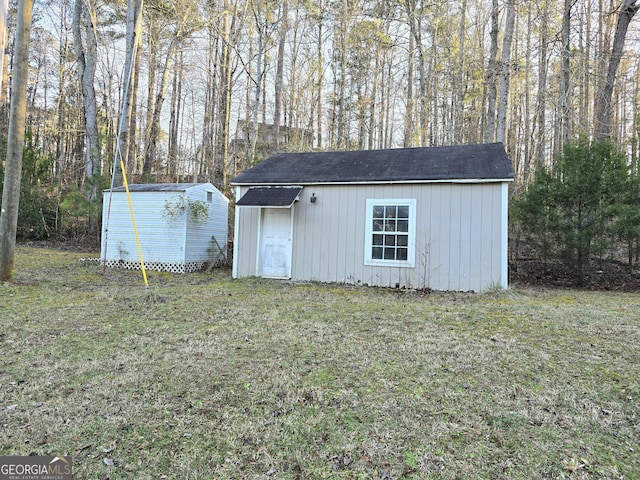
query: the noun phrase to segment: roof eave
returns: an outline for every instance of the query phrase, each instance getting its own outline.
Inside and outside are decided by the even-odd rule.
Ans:
[[[494,183],[513,182],[514,178],[504,177],[506,178],[458,179],[436,179],[414,180],[396,180],[356,181],[345,181],[341,182],[331,181],[316,181],[274,182],[231,182],[231,186],[284,186],[297,185],[301,186],[320,185],[377,185],[400,184],[421,184],[444,183],[474,184],[485,183]]]

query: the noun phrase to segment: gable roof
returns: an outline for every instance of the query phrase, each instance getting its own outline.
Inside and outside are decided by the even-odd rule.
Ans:
[[[153,184],[129,184],[128,187],[130,192],[183,192],[188,190],[191,188],[203,185],[210,185],[206,183],[157,183]],[[114,192],[124,192],[126,191],[124,186],[118,186],[113,189]],[[104,192],[109,192],[111,189],[105,189]]]
[[[432,182],[443,181],[510,181],[515,177],[514,172],[503,145],[499,143],[489,144],[371,150],[332,152],[286,153],[277,154],[239,175],[231,183],[235,185],[295,184],[342,183]]]

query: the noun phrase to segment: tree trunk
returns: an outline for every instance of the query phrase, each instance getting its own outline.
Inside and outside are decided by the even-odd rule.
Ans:
[[[0,0],[0,131],[6,131],[6,102],[7,104],[6,90],[8,79],[8,62],[5,53],[8,42],[8,32],[9,30],[7,25],[8,5],[8,0]]]
[[[216,135],[216,156],[213,175],[215,186],[222,190],[226,186],[227,180],[226,166],[229,152],[230,127],[233,72],[232,53],[237,41],[236,20],[239,16],[244,17],[246,11],[241,14],[238,9],[237,0],[232,7],[229,2],[225,0],[222,29],[222,47],[221,60],[219,65],[220,73],[220,88],[218,114],[218,127]]]
[[[322,0],[321,0],[319,5],[320,9],[320,16],[318,26],[318,55],[316,67],[317,107],[317,148],[321,149],[323,146],[323,100],[323,51],[323,9]]]
[[[505,29],[502,50],[500,70],[501,70],[497,124],[496,141],[506,144],[507,116],[511,70],[511,50],[515,20],[515,4],[510,0],[507,5]]]
[[[250,162],[253,166],[257,161],[257,149],[259,133],[259,118],[260,100],[262,96],[263,59],[264,57],[264,34],[265,26],[263,22],[260,2],[257,1],[255,15],[258,38],[256,58],[255,98],[253,113],[253,134]]]
[[[159,34],[155,19],[153,15],[149,15],[148,24],[148,67],[146,87],[147,91],[147,97],[146,101],[147,105],[145,120],[144,143],[140,172],[144,175],[147,168],[150,169],[150,165],[147,165],[148,151],[150,147],[151,141],[155,99],[156,93],[156,75],[159,39]]]
[[[141,33],[143,0],[129,0],[127,14],[125,70],[124,88],[119,123],[117,153],[114,159],[112,185],[121,185],[123,181],[122,172],[120,166],[121,159],[126,169],[130,140],[129,136],[131,116],[133,91],[132,88],[134,71],[133,64],[135,58],[136,46]]]
[[[156,160],[157,145],[159,140],[160,130],[160,117],[166,94],[175,53],[179,39],[179,34],[172,39],[167,52],[166,59],[158,91],[152,111],[151,123],[148,127],[147,145],[145,151],[145,156],[142,175],[151,175],[153,165]]]
[[[411,36],[413,37],[415,49],[418,55],[419,87],[419,103],[417,115],[417,127],[419,135],[419,141],[421,146],[427,145],[428,141],[428,137],[429,99],[427,94],[428,90],[428,76],[426,65],[426,53],[422,41],[422,37],[423,27],[422,23],[423,7],[418,8],[415,1],[405,3],[405,4]],[[415,135],[415,126],[412,131]],[[434,40],[436,35],[434,30]],[[435,58],[431,60],[435,63]],[[409,52],[410,56],[413,53]]]
[[[169,136],[168,155],[166,169],[167,175],[176,176],[178,173],[178,148],[179,136],[178,134],[181,116],[182,104],[182,83],[184,66],[183,59],[183,53],[179,51],[179,61],[174,62],[176,66],[174,73],[172,91],[170,115]]]
[[[491,38],[490,50],[486,78],[488,91],[487,96],[486,128],[485,141],[488,143],[495,141],[495,129],[496,111],[497,89],[496,83],[497,67],[497,59],[498,41],[499,23],[498,25],[499,13],[498,0],[493,0],[492,5],[490,40]]]
[[[546,101],[547,76],[548,62],[548,44],[547,36],[549,11],[548,13],[548,2],[544,2],[544,9],[542,13],[542,24],[540,30],[539,40],[540,42],[538,74],[538,103],[537,107],[538,117],[538,141],[536,162],[538,166],[544,163],[546,151]]]
[[[90,0],[75,0],[73,30],[79,78],[82,88],[85,134],[85,176],[88,185],[87,198],[92,203],[98,196],[98,184],[93,177],[100,172],[100,151],[98,130],[96,96],[94,83],[95,79],[97,49],[96,26],[97,20],[94,6]],[[89,234],[98,238],[98,231],[99,221],[97,217],[99,213],[96,209],[90,209],[88,226]]]
[[[274,124],[275,136],[275,148],[278,152],[280,148],[280,134],[281,118],[282,96],[284,69],[284,58],[285,54],[286,38],[288,27],[288,2],[285,0],[282,4],[282,9],[280,25],[280,35],[277,60],[275,86]]]
[[[203,174],[208,175],[213,170],[215,130],[215,117],[217,104],[218,80],[218,68],[220,51],[218,47],[220,40],[216,26],[213,22],[207,29],[207,80],[206,89],[204,93],[204,108],[202,132],[202,142],[199,156],[199,162],[194,168],[195,177],[193,181],[196,181],[198,175]],[[213,6],[210,6],[211,10],[208,14],[212,16],[216,14]]]
[[[565,0],[564,7],[562,30],[561,34],[562,44],[562,66],[560,82],[560,89],[558,102],[559,110],[559,125],[558,140],[555,147],[557,153],[561,152],[563,147],[569,140],[570,131],[569,124],[570,69],[570,39],[571,11],[574,0]]]
[[[610,137],[612,132],[611,115],[612,117],[612,98],[617,70],[623,53],[624,43],[629,25],[633,17],[640,8],[640,4],[635,0],[623,0],[620,10],[615,34],[612,47],[603,91],[597,101],[595,125],[595,134],[596,138],[603,138]]]
[[[382,68],[382,62],[381,58],[383,50],[381,46],[378,44],[375,54],[375,62],[374,66],[370,99],[368,125],[368,133],[367,148],[371,150],[375,148],[376,119],[376,115],[378,107],[378,101],[377,103],[379,84],[379,79]],[[381,123],[383,119],[381,117],[376,120]]]
[[[456,92],[455,96],[456,100],[455,108],[454,135],[454,142],[458,144],[462,143],[465,137],[464,118],[464,97],[465,89],[463,85],[464,79],[464,70],[466,22],[467,0],[463,0],[461,6],[459,32],[458,69],[456,79]]]
[[[141,173],[142,167],[138,152],[138,130],[137,126],[138,96],[138,90],[140,78],[140,70],[142,55],[142,34],[136,36],[136,45],[134,53],[134,58],[131,75],[131,94],[128,133],[128,151],[124,158],[129,159],[128,163],[130,172]]]
[[[19,0],[18,8],[14,52],[13,79],[8,132],[6,167],[3,186],[2,201],[0,213],[0,283],[11,280],[13,273],[21,181],[27,99],[27,88],[29,69],[29,49],[33,4],[33,0]]]
[[[97,184],[92,184],[91,179],[99,172],[100,160],[99,156],[98,133],[96,98],[94,83],[95,78],[97,49],[96,34],[96,14],[93,4],[86,0],[75,0],[73,30],[77,61],[78,71],[82,88],[85,128],[85,174],[90,184],[89,199],[94,200],[97,195]]]
[[[339,59],[339,63],[336,67],[338,72],[337,85],[336,84],[337,96],[336,102],[337,106],[336,118],[337,124],[337,140],[336,145],[337,149],[349,150],[349,132],[347,126],[348,121],[347,118],[347,97],[346,93],[347,73],[347,42],[346,38],[349,27],[349,13],[350,11],[347,0],[343,0],[339,20],[340,24],[337,27],[337,54]]]
[[[414,44],[415,40],[413,35],[409,35],[408,59],[407,76],[406,101],[406,112],[404,124],[404,134],[403,145],[405,148],[414,146],[414,115],[415,103],[413,87],[414,79]]]

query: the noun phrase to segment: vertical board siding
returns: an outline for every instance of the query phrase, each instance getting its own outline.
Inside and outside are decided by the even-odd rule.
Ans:
[[[462,267],[460,260],[462,244],[468,244],[468,240],[461,239],[461,224],[462,220],[461,215],[462,208],[461,201],[461,185],[450,185],[449,194],[449,219],[443,218],[442,221],[449,226],[448,273],[447,277],[448,285],[447,290],[461,290],[460,276]]]
[[[460,209],[460,216],[459,223],[461,244],[460,242],[459,258],[460,268],[458,284],[459,284],[459,290],[465,291],[474,290],[471,285],[471,275],[472,255],[471,250],[476,242],[470,241],[473,239],[471,226],[472,222],[472,189],[460,187],[458,189],[461,196]]]
[[[474,236],[469,245],[470,262],[469,269],[469,281],[468,290],[481,290],[482,280],[483,273],[487,272],[483,270],[481,260],[484,247],[479,235],[482,230],[483,218],[483,205],[482,203],[483,193],[482,189],[475,188],[469,190],[470,218],[470,231]]]
[[[234,263],[237,277],[255,276],[257,271],[257,261],[258,235],[260,220],[260,209],[249,207],[236,207],[235,212],[237,226],[234,233]],[[236,201],[245,194],[248,188],[239,188],[237,194]]]
[[[437,290],[483,291],[502,282],[503,236],[502,227],[503,191],[501,183],[467,184],[436,183],[432,184],[350,185],[323,185],[305,186],[294,206],[292,272],[292,280],[332,282],[393,287],[426,288]],[[416,199],[416,250],[414,267],[365,266],[366,199]],[[255,276],[259,214],[260,208],[236,208],[238,227],[235,238],[236,276]],[[309,201],[313,192],[317,196],[316,204]],[[247,187],[241,187],[240,196],[246,192]]]
[[[447,225],[442,225],[442,218],[443,210],[446,205],[446,199],[443,198],[443,190],[440,185],[435,185],[431,188],[432,192],[430,203],[425,202],[426,214],[429,219],[426,233],[429,239],[426,252],[421,252],[424,261],[420,264],[420,268],[424,268],[427,281],[425,287],[436,289],[446,289],[445,284],[447,277],[446,267],[443,263],[446,258],[447,244],[448,246],[447,238],[444,234],[444,228]],[[419,228],[419,232],[424,228],[424,224]]]

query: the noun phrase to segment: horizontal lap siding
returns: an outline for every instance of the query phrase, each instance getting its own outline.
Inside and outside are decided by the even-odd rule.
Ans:
[[[131,198],[137,230],[144,261],[148,263],[152,262],[183,263],[185,256],[185,218],[181,217],[169,222],[162,215],[165,202],[175,197],[176,193],[168,194],[164,192],[131,192]],[[103,230],[107,226],[105,220],[109,215],[107,236],[103,231],[101,257],[110,260],[122,260],[139,261],[139,257],[126,193],[116,192],[113,196],[109,213],[109,193],[105,193],[103,211]]]
[[[186,196],[190,201],[200,201],[207,205],[208,209],[208,220],[204,223],[199,223],[191,221],[187,223],[186,248],[186,252],[185,257],[187,262],[208,261],[217,255],[215,251],[216,247],[211,237],[215,237],[220,247],[224,249],[227,242],[228,222],[228,203],[223,194],[218,191],[214,191],[204,185],[187,191]],[[207,204],[207,191],[212,192],[212,202]]]

